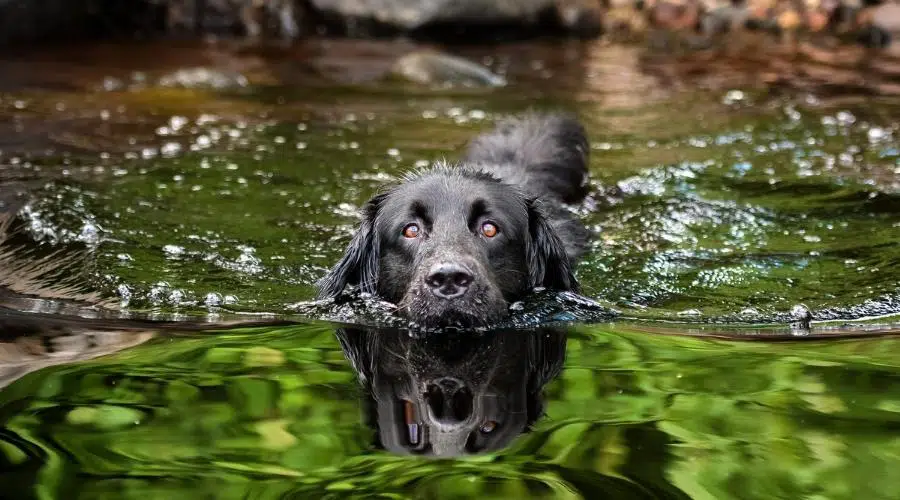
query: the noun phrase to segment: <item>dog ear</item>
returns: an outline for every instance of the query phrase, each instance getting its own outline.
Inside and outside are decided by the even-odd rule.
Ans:
[[[335,334],[344,355],[355,372],[360,383],[368,389],[368,385],[372,378],[373,366],[372,351],[374,347],[373,343],[377,338],[377,336],[364,329],[351,328],[336,328]]]
[[[528,203],[529,229],[529,237],[526,247],[530,284],[531,288],[542,287],[553,290],[577,291],[579,286],[572,269],[565,246],[556,231],[550,223],[539,201],[531,199]]]
[[[372,430],[372,446],[378,449],[383,448],[380,436],[378,420],[377,402],[372,391],[372,384],[374,368],[373,352],[376,348],[375,344],[382,336],[375,331],[353,328],[336,328],[335,334],[345,357],[356,375],[358,381],[362,387],[361,406],[361,414],[362,420],[367,427]]]
[[[338,262],[318,283],[318,299],[335,298],[349,285],[358,285],[360,291],[372,294],[376,293],[377,287],[379,253],[375,222],[382,203],[387,194],[380,194],[369,200],[362,211],[362,219],[356,233],[348,245],[343,256]]]
[[[541,329],[531,334],[529,340],[529,371],[527,391],[527,425],[529,429],[535,421],[542,416],[544,409],[542,393],[544,386],[558,375],[562,369],[565,360],[567,337],[566,330],[550,329]]]

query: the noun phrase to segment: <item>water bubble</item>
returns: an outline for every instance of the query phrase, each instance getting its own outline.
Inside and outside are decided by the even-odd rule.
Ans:
[[[169,120],[169,126],[173,132],[176,132],[185,126],[189,121],[187,117],[181,116],[172,116]]]
[[[729,90],[725,95],[722,100],[723,104],[730,105],[736,104],[741,102],[745,100],[745,93],[740,90]]]
[[[169,303],[177,305],[183,301],[185,294],[182,290],[178,289],[174,289],[170,291],[167,297]]]
[[[147,295],[150,302],[154,304],[158,304],[162,303],[164,298],[169,290],[170,286],[167,282],[163,282],[161,281],[152,286]]]
[[[184,247],[179,246],[170,244],[168,244],[163,247],[163,252],[171,257],[177,257],[183,254],[185,251]]]
[[[117,78],[111,77],[105,77],[101,84],[101,88],[105,91],[115,91],[123,89],[125,85],[123,81]]]
[[[806,305],[802,304],[797,304],[791,309],[790,314],[794,323],[800,326],[805,326],[807,329],[812,319],[812,314],[810,310]]]
[[[222,304],[224,300],[223,296],[221,294],[214,292],[210,292],[205,296],[204,303],[206,305],[212,307],[218,306]]]
[[[840,125],[845,126],[851,125],[856,122],[856,118],[853,114],[848,111],[841,111],[836,114],[837,121]]]
[[[867,132],[868,140],[873,143],[878,142],[884,139],[888,134],[888,133],[885,129],[877,127],[871,127]]]

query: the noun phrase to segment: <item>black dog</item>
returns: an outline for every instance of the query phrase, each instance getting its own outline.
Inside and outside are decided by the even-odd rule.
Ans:
[[[558,375],[564,362],[566,347],[566,332],[549,329],[522,331],[497,330],[483,334],[433,335],[426,338],[414,338],[399,330],[378,330],[338,329],[337,338],[365,390],[364,409],[366,422],[376,431],[375,446],[396,453],[447,457],[491,451],[503,448],[530,428],[543,413],[542,387]]]
[[[320,281],[319,299],[336,297],[349,285],[398,305],[414,324],[425,326],[485,326],[505,317],[510,303],[522,298],[537,288],[577,291],[578,284],[573,273],[574,264],[584,251],[590,233],[561,206],[581,201],[588,192],[588,146],[583,127],[571,117],[557,115],[530,115],[502,122],[495,130],[480,136],[470,144],[464,160],[457,166],[441,164],[407,177],[404,181],[370,200],[364,208],[360,226],[339,263]]]

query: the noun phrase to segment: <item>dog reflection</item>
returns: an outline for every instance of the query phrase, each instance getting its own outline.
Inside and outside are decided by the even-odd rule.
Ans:
[[[559,373],[564,360],[566,339],[564,332],[546,330],[475,333],[458,333],[417,338],[400,331],[347,329],[338,331],[337,335],[346,356],[351,363],[366,391],[364,410],[367,421],[376,431],[376,445],[395,453],[446,456],[480,453],[503,448],[521,433],[528,431],[543,411],[542,387]]]

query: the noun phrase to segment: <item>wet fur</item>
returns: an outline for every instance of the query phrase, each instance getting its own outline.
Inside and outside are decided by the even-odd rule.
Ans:
[[[457,456],[501,449],[523,432],[527,432],[543,413],[542,388],[560,372],[565,358],[566,336],[564,332],[547,329],[532,331],[497,331],[484,334],[439,335],[415,339],[403,331],[339,329],[336,334],[343,350],[364,389],[365,420],[375,432],[375,445],[395,453],[438,456]],[[427,387],[448,378],[459,381],[467,395],[463,404],[470,410],[464,419],[437,419],[429,408],[442,403],[429,398]],[[414,407],[415,420],[420,427],[418,442],[411,442],[403,408],[405,401]],[[484,433],[483,424],[489,421],[496,422],[496,428]]]
[[[583,127],[568,115],[528,115],[501,122],[494,130],[476,137],[468,147],[462,161],[454,165],[443,163],[413,173],[367,202],[362,211],[360,225],[340,260],[319,283],[319,299],[338,297],[348,285],[399,305],[414,322],[429,326],[448,325],[479,326],[489,324],[508,314],[508,305],[539,288],[575,292],[580,287],[572,269],[585,250],[590,234],[562,205],[581,201],[588,193],[588,146]],[[436,299],[422,283],[429,265],[444,261],[463,262],[472,269],[476,279],[464,297],[457,300]],[[428,235],[411,243],[400,236],[404,222],[414,219],[412,213],[425,212],[424,220],[433,226]],[[473,228],[482,213],[500,221],[502,237],[485,240]]]

